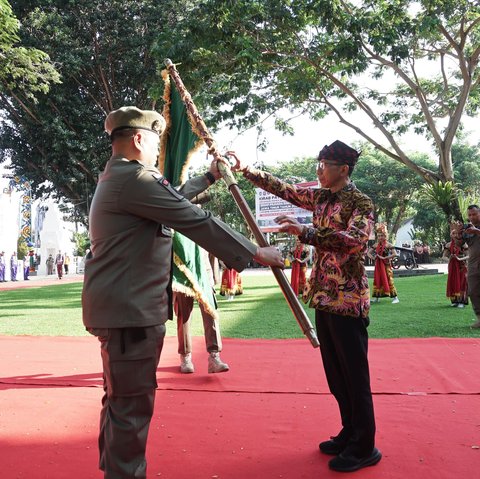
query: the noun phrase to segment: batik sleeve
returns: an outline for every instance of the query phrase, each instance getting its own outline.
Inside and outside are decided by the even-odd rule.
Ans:
[[[256,186],[294,205],[307,210],[313,211],[315,206],[315,190],[311,188],[296,187],[281,180],[266,172],[255,169],[250,169],[249,171],[244,173],[244,176]]]
[[[314,246],[322,250],[341,252],[348,254],[352,254],[360,252],[365,246],[369,238],[374,224],[373,207],[371,200],[367,198],[360,198],[357,202],[348,222],[347,226],[343,231],[328,227],[305,227],[303,233],[299,237],[301,242]]]

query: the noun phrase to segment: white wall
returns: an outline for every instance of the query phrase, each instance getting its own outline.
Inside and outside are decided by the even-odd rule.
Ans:
[[[36,274],[42,275],[46,274],[46,259],[50,253],[55,257],[58,251],[69,255],[72,260],[74,245],[71,240],[74,229],[74,224],[63,220],[63,215],[55,202],[47,200],[36,200],[32,205],[32,242],[34,242],[37,207],[40,204],[47,209],[40,236],[40,248],[33,248],[36,253],[41,255],[41,263]],[[20,215],[22,194],[14,190],[8,193],[9,179],[2,177],[3,172],[0,167],[0,251],[5,251],[5,258],[7,279],[10,279],[10,258],[13,252],[17,250],[17,241],[20,234]],[[19,262],[19,269],[17,275],[17,280],[23,280],[23,275],[21,267],[22,262]],[[71,267],[72,272],[75,272],[73,261]]]
[[[46,275],[46,261],[50,253],[55,258],[57,253],[61,251],[63,255],[68,254],[72,259],[74,246],[71,240],[74,229],[73,223],[63,221],[63,215],[55,203],[47,201],[48,202],[42,202],[42,206],[47,207],[40,236],[41,245],[36,251],[41,257],[41,262],[38,268],[38,275]]]
[[[413,231],[413,219],[409,219],[400,227],[397,233],[395,246],[403,246],[401,245],[408,242],[411,246],[413,242],[409,234],[409,232]]]
[[[11,194],[7,193],[9,180],[0,177],[0,251],[5,251],[4,255],[6,267],[6,279],[10,280],[10,260],[12,253],[17,251],[17,242],[20,229],[19,223],[20,211],[20,205],[21,193],[12,190]],[[17,274],[17,279],[23,278],[23,275]]]

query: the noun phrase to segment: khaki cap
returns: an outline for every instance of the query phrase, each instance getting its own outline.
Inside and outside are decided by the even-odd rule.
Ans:
[[[105,120],[105,131],[110,135],[119,130],[134,128],[135,129],[142,129],[154,132],[160,135],[163,131],[165,127],[165,121],[161,114],[152,110],[141,110],[133,106],[126,106],[113,111],[109,113]]]

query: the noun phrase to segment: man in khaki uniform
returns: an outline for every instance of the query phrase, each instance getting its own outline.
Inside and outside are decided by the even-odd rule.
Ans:
[[[468,290],[468,294],[471,300],[473,309],[477,319],[471,327],[474,328],[480,328],[480,207],[477,205],[470,205],[467,210],[469,225],[464,231],[464,238],[468,246],[467,280]]]
[[[282,266],[281,254],[273,247],[259,248],[206,211],[192,205],[188,199],[203,191],[220,176],[214,162],[206,175],[192,179],[183,186],[180,192],[174,189],[155,167],[161,135],[165,124],[163,117],[155,111],[143,111],[133,107],[123,107],[110,113],[105,120],[105,129],[112,140],[112,155],[100,177],[91,207],[90,218],[91,253],[85,263],[85,277],[82,298],[84,324],[89,332],[98,337],[101,344],[105,394],[102,401],[99,442],[100,456],[100,468],[107,479],[146,478],[145,448],[150,421],[153,413],[156,384],[156,370],[163,344],[166,320],[172,318],[170,293],[171,247],[172,228],[182,233],[232,267],[240,271],[253,259],[267,265]]]

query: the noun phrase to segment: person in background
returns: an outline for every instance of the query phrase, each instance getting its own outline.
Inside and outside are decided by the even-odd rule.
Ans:
[[[68,275],[69,271],[70,259],[69,255],[66,253],[65,252],[64,263],[64,267],[65,275]]]
[[[232,301],[236,295],[242,295],[243,293],[242,280],[240,274],[235,270],[223,264],[223,270],[221,282],[220,295],[225,296],[227,300]]]
[[[11,281],[17,281],[17,276],[18,264],[16,252],[14,251],[10,259],[10,265]]]
[[[423,248],[424,262],[428,264],[429,263],[431,262],[430,257],[430,248],[428,244],[427,243],[423,243]]]
[[[54,259],[52,255],[53,254],[50,254],[46,261],[47,273],[47,275],[52,275],[54,271],[55,260]]]
[[[33,249],[31,249],[28,254],[28,260],[30,272],[35,272],[37,264],[36,263],[36,259],[35,254]]]
[[[25,256],[22,262],[23,264],[23,279],[25,280],[29,280],[30,264],[29,257],[27,256]]]
[[[446,296],[450,299],[452,307],[464,308],[468,303],[467,270],[466,262],[468,259],[468,248],[463,237],[463,229],[461,223],[451,223],[450,232],[451,241],[445,244],[442,258],[448,261],[448,271],[446,292]]]
[[[214,288],[215,284],[213,268],[207,251],[200,247],[175,231],[174,236],[174,252],[178,250],[178,254],[174,254],[173,277],[173,299],[174,309],[177,320],[178,353],[181,359],[180,372],[186,374],[195,372],[192,356],[191,322],[193,314],[194,299],[196,299],[202,316],[206,348],[208,356],[208,373],[217,373],[229,371],[229,365],[221,360],[222,342]],[[181,244],[181,248],[176,246]]]
[[[297,237],[296,241],[295,246],[293,253],[292,265],[291,274],[291,283],[292,289],[296,295],[303,292],[304,287],[306,283],[307,266],[310,259],[310,251],[308,246],[301,243]]]
[[[5,252],[1,250],[0,255],[0,282],[7,282],[6,277],[6,270],[5,255],[4,257]]]
[[[393,269],[391,265],[391,260],[398,255],[393,245],[387,241],[388,235],[385,223],[379,223],[376,227],[377,242],[368,250],[367,255],[375,262],[374,265],[373,298],[373,302],[378,302],[380,297],[388,297],[392,298],[392,304],[400,303],[394,283],[393,274]]]
[[[55,258],[55,264],[56,266],[58,279],[62,279],[63,275],[63,273],[64,257],[60,250]]]
[[[480,206],[473,204],[468,207],[467,211],[469,223],[463,227],[463,236],[468,246],[467,275],[468,292],[476,318],[475,322],[471,327],[476,329],[480,327]]]
[[[414,254],[416,261],[417,264],[420,264],[425,262],[424,253],[424,248],[422,243],[418,242],[417,242],[414,247]]]

